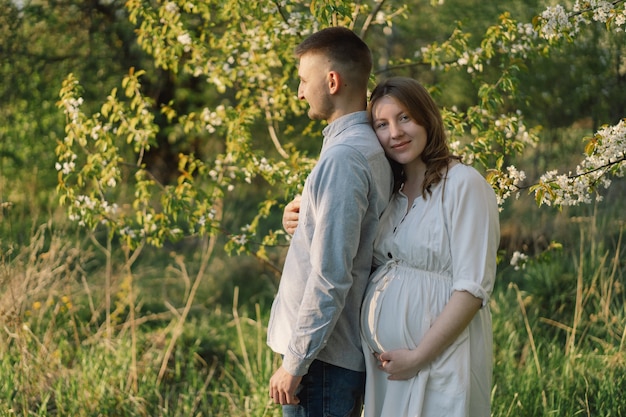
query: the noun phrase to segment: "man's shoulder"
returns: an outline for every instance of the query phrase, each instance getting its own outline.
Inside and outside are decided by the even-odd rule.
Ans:
[[[369,124],[357,124],[351,126],[345,130],[341,134],[330,148],[337,148],[332,151],[339,154],[344,153],[356,153],[360,154],[367,159],[375,155],[385,154],[373,130]]]
[[[351,162],[367,164],[370,160],[384,156],[384,151],[375,136],[373,138],[360,135],[356,135],[344,138],[347,140],[338,141],[328,148],[322,157],[325,159],[335,160],[339,162],[348,164]]]

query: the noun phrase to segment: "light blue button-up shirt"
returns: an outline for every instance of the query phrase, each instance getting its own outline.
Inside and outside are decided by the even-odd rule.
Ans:
[[[324,140],[319,160],[306,181],[302,195],[298,226],[294,234],[285,262],[278,292],[273,304],[268,329],[267,343],[274,351],[284,355],[283,366],[291,375],[305,375],[314,359],[356,371],[365,371],[360,339],[359,315],[362,300],[371,270],[374,240],[380,216],[389,202],[393,182],[389,164],[364,111],[346,115],[335,120],[323,130]]]

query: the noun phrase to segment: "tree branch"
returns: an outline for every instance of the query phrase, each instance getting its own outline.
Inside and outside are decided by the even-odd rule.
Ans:
[[[385,0],[381,0],[377,5],[375,9],[368,15],[365,22],[364,23],[359,35],[362,39],[364,39],[371,24],[371,23],[382,7],[385,2]]]

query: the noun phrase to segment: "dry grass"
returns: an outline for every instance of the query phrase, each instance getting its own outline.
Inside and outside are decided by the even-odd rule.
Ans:
[[[50,231],[50,225],[44,224],[37,229],[28,246],[18,250],[14,253],[10,250],[2,254],[0,266],[0,285],[3,290],[0,294],[0,317],[4,326],[12,327],[16,324],[20,324],[20,318],[27,314],[36,314],[45,305],[58,304],[59,299],[68,306],[71,302],[71,295],[84,272],[81,267],[91,255],[89,251],[77,247],[73,242]],[[55,308],[64,308],[60,304]]]

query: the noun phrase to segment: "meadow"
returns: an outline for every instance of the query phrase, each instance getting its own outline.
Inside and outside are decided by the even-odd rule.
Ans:
[[[287,245],[279,233],[257,245],[244,240],[280,228],[280,203],[294,192],[319,151],[319,128],[305,118],[306,107],[295,95],[298,79],[292,52],[303,34],[321,25],[355,25],[374,52],[377,77],[395,73],[414,77],[433,88],[455,141],[464,141],[478,168],[489,169],[492,183],[503,194],[518,186],[507,168],[524,169],[530,185],[555,169],[570,171],[585,157],[600,162],[608,144],[620,150],[606,166],[587,165],[585,171],[614,179],[608,191],[601,187],[605,178],[589,175],[588,187],[601,189],[604,201],[579,206],[539,207],[525,187],[519,198],[509,197],[501,212],[502,238],[497,280],[492,299],[494,346],[493,417],[626,416],[626,330],[624,178],[623,136],[595,133],[604,124],[624,123],[624,1],[578,3],[566,13],[544,1],[334,1],[315,9],[314,2],[144,1],[0,1],[0,79],[0,215],[0,416],[94,416],[208,417],[281,416],[267,393],[268,380],[280,362],[265,344],[266,325]],[[556,195],[561,189],[550,175],[538,194]],[[584,17],[593,24],[578,26]]]
[[[276,270],[245,256],[226,256],[217,241],[193,240],[159,249],[146,249],[133,261],[119,249],[102,246],[98,234],[86,236],[49,221],[35,228],[28,244],[3,250],[0,273],[1,296],[0,363],[0,416],[280,416],[280,411],[268,399],[267,382],[279,360],[264,344],[269,309],[278,278]],[[515,265],[510,265],[511,250],[503,247],[496,287],[490,303],[494,321],[494,355],[493,416],[626,416],[626,352],[623,221],[620,196],[624,184],[617,182],[601,204],[561,211],[533,208],[523,201],[513,202],[503,214],[503,243],[529,254]],[[279,263],[285,248],[276,248],[275,259]]]

